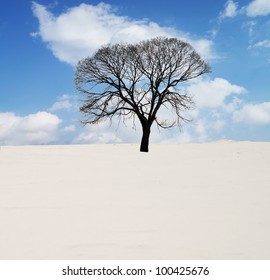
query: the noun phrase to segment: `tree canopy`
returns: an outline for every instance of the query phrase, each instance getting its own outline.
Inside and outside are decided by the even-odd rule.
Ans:
[[[183,111],[190,110],[193,104],[193,98],[179,89],[179,83],[184,82],[198,77],[205,73],[210,72],[210,67],[200,56],[191,45],[176,38],[169,38],[160,37],[143,41],[136,44],[120,44],[108,45],[100,48],[92,57],[88,57],[78,62],[75,77],[75,83],[77,90],[85,96],[80,110],[84,115],[83,124],[95,124],[101,121],[115,117],[121,118],[124,120],[138,118],[141,124],[143,133],[140,150],[146,152],[148,151],[149,140],[152,124],[155,123],[162,128],[169,128],[181,123],[183,121],[187,120],[183,115]],[[172,122],[167,119],[162,119],[158,114],[159,109],[164,106],[172,110],[175,114],[175,118]]]

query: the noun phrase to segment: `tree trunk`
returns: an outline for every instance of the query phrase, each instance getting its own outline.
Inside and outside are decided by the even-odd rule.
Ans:
[[[150,130],[150,126],[148,125],[143,125],[143,133],[141,141],[140,152],[146,152],[150,151],[148,149],[149,144],[150,132],[151,132]]]

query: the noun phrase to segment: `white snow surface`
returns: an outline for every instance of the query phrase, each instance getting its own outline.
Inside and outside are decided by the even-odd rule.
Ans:
[[[0,150],[0,259],[106,259],[142,259],[270,259],[270,143],[220,141],[212,143],[198,144],[158,144],[150,145],[150,153],[140,153],[137,145],[126,144],[108,145],[33,146],[3,146]]]

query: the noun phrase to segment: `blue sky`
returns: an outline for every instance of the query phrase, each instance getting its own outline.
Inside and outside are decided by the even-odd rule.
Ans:
[[[79,124],[80,116],[78,110],[81,96],[75,91],[73,80],[75,67],[78,60],[93,54],[101,45],[120,42],[134,42],[158,36],[176,37],[189,42],[212,67],[212,73],[208,75],[183,85],[189,93],[193,95],[196,102],[196,109],[189,113],[193,121],[182,126],[181,131],[177,128],[169,130],[152,129],[151,142],[204,142],[225,139],[253,141],[270,141],[270,0],[203,0],[132,1],[116,0],[112,1],[44,0],[35,1],[21,0],[1,0],[0,19],[0,61],[2,68],[0,82],[0,145],[35,144],[125,143],[139,142],[141,135],[140,126],[135,131],[130,124],[123,125],[116,122],[83,127]]]

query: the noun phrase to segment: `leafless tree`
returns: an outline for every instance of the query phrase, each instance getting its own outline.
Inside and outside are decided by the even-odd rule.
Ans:
[[[142,127],[142,136],[140,150],[142,152],[148,152],[149,140],[152,123],[156,123],[160,128],[169,128],[188,120],[183,116],[183,112],[191,109],[193,102],[192,97],[182,91],[178,84],[200,76],[203,74],[210,72],[210,67],[193,48],[190,44],[174,38],[157,37],[157,38],[146,40],[136,44],[122,44],[108,45],[101,48],[91,57],[88,57],[78,62],[75,77],[75,83],[77,90],[85,96],[80,111],[86,116],[82,121],[83,124],[95,124],[109,118],[118,117],[123,120],[138,118]],[[174,121],[162,120],[158,114],[159,109],[164,106],[174,112],[176,117]]]

